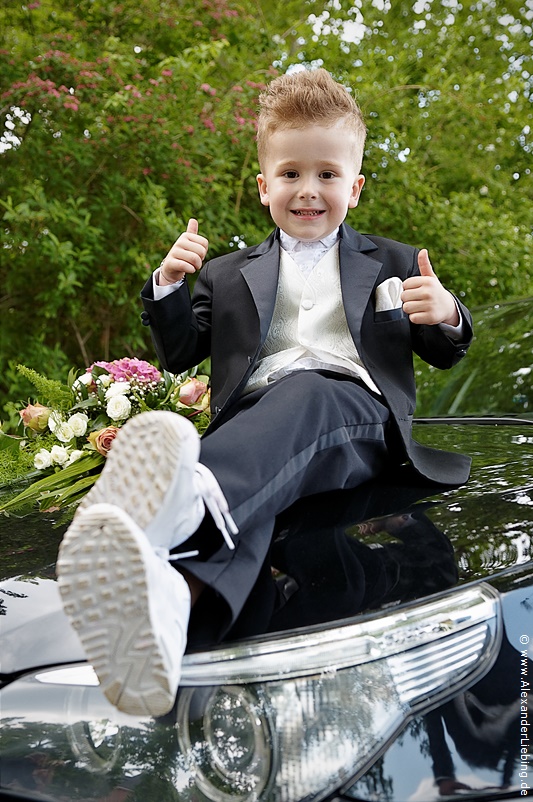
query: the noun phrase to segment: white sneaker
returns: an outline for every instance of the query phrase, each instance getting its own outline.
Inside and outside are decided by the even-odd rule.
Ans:
[[[79,505],[75,518],[94,504],[107,503],[124,509],[146,535],[154,547],[175,548],[196,531],[204,515],[204,504],[195,479],[195,472],[200,451],[200,439],[193,424],[180,415],[166,411],[150,411],[136,416],[126,422],[113,443],[100,477]]]
[[[190,589],[183,576],[155,552],[147,538],[130,517],[121,508],[105,504],[94,504],[76,516],[62,541],[57,564],[58,583],[66,614],[78,634],[88,659],[98,676],[102,690],[111,703],[124,712],[136,715],[160,716],[170,711],[174,703],[181,675],[181,664],[186,645],[188,623],[191,605]]]

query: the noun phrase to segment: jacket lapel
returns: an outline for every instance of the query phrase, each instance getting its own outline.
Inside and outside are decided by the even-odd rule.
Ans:
[[[262,344],[266,338],[274,310],[278,282],[280,254],[279,241],[276,230],[270,237],[250,253],[248,264],[241,268],[241,273],[247,284],[254,302],[260,322],[260,336]]]
[[[341,285],[344,306],[349,329],[358,350],[361,346],[361,328],[364,313],[369,303],[379,274],[382,267],[382,263],[366,253],[376,250],[377,246],[368,238],[343,224],[340,231],[339,257]]]

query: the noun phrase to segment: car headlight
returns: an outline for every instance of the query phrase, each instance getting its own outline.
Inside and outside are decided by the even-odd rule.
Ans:
[[[115,787],[159,788],[170,786],[181,802],[296,802],[312,796],[315,801],[342,787],[365,771],[388,742],[414,714],[431,709],[487,672],[498,654],[501,637],[501,616],[497,592],[481,584],[444,594],[429,602],[399,607],[387,614],[371,615],[334,627],[303,630],[273,638],[260,638],[185,657],[175,716],[156,721],[121,714],[102,696],[90,665],[48,670],[21,677],[1,691],[4,726],[2,760],[31,761],[35,730],[46,728],[48,738],[40,744],[54,765],[54,793],[68,797],[76,783],[77,799],[88,799],[97,790],[103,796]]]

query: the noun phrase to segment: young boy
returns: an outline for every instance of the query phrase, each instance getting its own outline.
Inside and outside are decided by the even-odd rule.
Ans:
[[[258,136],[259,174],[257,178],[261,203],[269,208],[277,228],[263,243],[208,262],[199,273],[191,300],[184,277],[201,269],[209,244],[192,219],[143,290],[143,323],[150,325],[158,357],[165,368],[177,374],[212,355],[212,422],[201,443],[191,423],[173,413],[150,412],[129,420],[116,440],[101,477],[80,507],[61,547],[57,573],[66,611],[110,701],[126,713],[162,715],[172,708],[179,683],[182,657],[188,640],[216,641],[229,633],[268,558],[275,516],[300,497],[332,489],[356,487],[379,473],[386,463],[410,461],[416,471],[429,480],[458,485],[468,479],[468,458],[425,448],[411,439],[415,392],[412,351],[439,368],[449,368],[465,355],[472,336],[470,314],[440,283],[431,266],[427,251],[354,231],[343,222],[348,210],[357,206],[365,179],[360,173],[366,131],[362,116],[351,95],[324,70],[296,72],[275,79],[261,97]]]

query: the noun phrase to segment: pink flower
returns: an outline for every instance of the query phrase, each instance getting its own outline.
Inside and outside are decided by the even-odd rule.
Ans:
[[[20,411],[19,413],[23,422],[24,426],[36,432],[43,432],[46,430],[51,410],[47,407],[38,403],[34,405],[28,404],[26,408]]]
[[[161,74],[164,76],[168,77],[172,76],[173,73],[171,69],[163,69]]]
[[[179,399],[185,406],[192,406],[198,402],[207,390],[207,385],[203,382],[195,378],[190,378],[179,388]]]
[[[119,432],[119,428],[115,426],[108,426],[103,429],[94,432],[89,435],[88,439],[94,449],[104,456],[106,456],[111,448],[113,442]]]
[[[94,364],[104,367],[111,374],[115,381],[128,381],[134,379],[141,383],[159,382],[161,378],[161,374],[159,370],[146,361],[135,358],[128,358],[126,357],[109,363],[103,362],[98,362]]]

